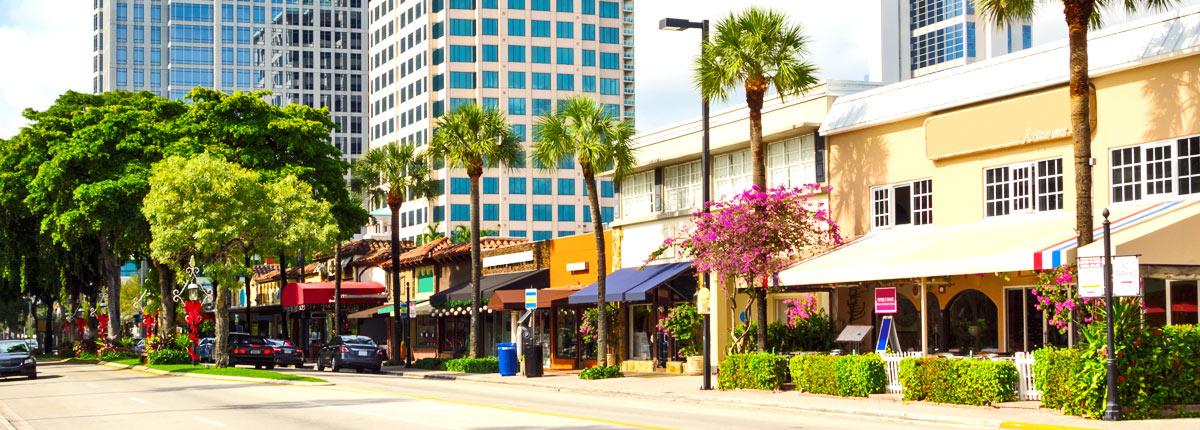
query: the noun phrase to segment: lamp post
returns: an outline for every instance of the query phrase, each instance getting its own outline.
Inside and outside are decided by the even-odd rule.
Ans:
[[[1104,289],[1106,312],[1106,377],[1107,391],[1105,411],[1103,415],[1103,421],[1117,421],[1122,419],[1121,407],[1119,398],[1117,366],[1114,345],[1113,276],[1112,258],[1111,254],[1109,210],[1107,208],[1102,211],[1103,220],[1103,234],[1104,258],[1103,263]]]
[[[701,151],[702,203],[704,212],[708,212],[707,203],[710,199],[711,180],[710,129],[709,101],[702,93],[702,136]],[[663,18],[659,24],[659,28],[663,30],[683,31],[689,29],[701,29],[701,50],[709,37],[709,20],[695,21],[676,18]],[[704,312],[703,317],[703,377],[702,390],[711,390],[711,327],[710,312]],[[702,288],[709,292],[710,289],[710,273],[702,273]]]
[[[189,274],[189,280],[182,290],[173,290],[174,300],[178,301],[181,297],[185,299],[184,304],[186,315],[186,321],[189,325],[189,337],[192,342],[190,354],[194,366],[198,360],[196,348],[198,343],[197,329],[196,327],[202,308],[201,297],[209,295],[198,282],[198,276],[200,269],[194,266],[194,257],[189,260],[189,265],[184,271]]]

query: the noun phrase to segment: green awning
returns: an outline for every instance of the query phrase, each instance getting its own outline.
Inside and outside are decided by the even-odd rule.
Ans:
[[[394,311],[394,305],[388,305],[378,309],[377,314],[392,314]],[[428,301],[428,299],[424,299],[426,300],[421,300],[412,302],[414,305],[424,303]]]

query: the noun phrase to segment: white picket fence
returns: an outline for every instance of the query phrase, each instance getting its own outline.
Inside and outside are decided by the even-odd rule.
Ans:
[[[1032,353],[1017,352],[1013,357],[993,358],[993,360],[1012,360],[1016,366],[1018,373],[1018,385],[1016,389],[1019,400],[1041,400],[1041,392],[1035,388],[1033,367],[1034,359]],[[885,365],[885,369],[887,376],[887,394],[900,394],[904,392],[900,380],[899,362],[905,358],[920,357],[925,355],[920,352],[903,352],[901,353],[886,353],[882,355]]]

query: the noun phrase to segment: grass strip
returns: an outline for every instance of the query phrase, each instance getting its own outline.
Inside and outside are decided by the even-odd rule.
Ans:
[[[202,366],[180,365],[147,365],[148,368],[170,372],[243,377],[304,382],[314,382],[323,383],[328,381],[321,379],[263,370],[231,367],[227,368],[207,368]]]
[[[141,358],[133,358],[131,359],[117,360],[112,362],[112,363],[132,366],[141,365]]]

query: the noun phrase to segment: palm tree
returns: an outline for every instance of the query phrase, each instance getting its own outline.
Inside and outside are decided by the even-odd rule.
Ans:
[[[399,259],[400,250],[399,229],[399,211],[406,198],[427,198],[433,195],[435,183],[429,179],[430,166],[423,155],[418,153],[412,145],[393,142],[369,150],[352,168],[351,188],[357,193],[369,196],[377,206],[382,200],[392,212],[390,217],[391,271],[394,321],[401,321],[399,302],[400,298]],[[401,339],[401,329],[394,330],[392,357],[400,351]]]
[[[482,267],[480,253],[480,180],[486,163],[506,167],[517,165],[521,148],[504,114],[496,109],[485,109],[473,103],[461,105],[437,120],[436,129],[429,147],[429,155],[437,159],[444,159],[447,167],[465,169],[470,179],[470,220],[472,304],[470,311],[471,319],[469,339],[472,359],[483,355],[479,314]]]
[[[804,94],[818,83],[816,66],[804,58],[808,53],[808,38],[799,24],[792,24],[786,13],[770,9],[750,7],[736,13],[732,13],[717,23],[715,37],[703,42],[701,52],[694,64],[694,80],[705,101],[723,101],[740,85],[744,86],[749,113],[751,154],[753,161],[753,185],[763,192],[767,187],[764,145],[762,139],[762,119],[761,112],[766,92],[772,88],[783,97]],[[752,285],[746,289],[757,296],[757,344],[759,352],[766,349],[766,290],[755,293]]]
[[[434,222],[428,225],[427,225],[424,231],[418,238],[421,244],[429,243],[436,239],[444,236],[444,234],[439,231],[440,222]]]
[[[1098,28],[1102,22],[1100,11],[1110,6],[1115,1],[1107,0],[1060,0],[1068,29],[1070,118],[1074,149],[1076,204],[1076,226],[1078,246],[1083,246],[1093,241],[1093,229],[1091,148],[1092,130],[1090,120],[1090,90],[1088,58],[1088,28]],[[1032,21],[1039,3],[1059,3],[1046,0],[977,0],[977,10],[986,20],[997,25]],[[1135,13],[1141,10],[1162,10],[1179,3],[1179,0],[1121,0],[1127,13]]]
[[[599,366],[608,366],[607,357],[609,332],[606,299],[606,257],[604,251],[603,223],[596,183],[596,173],[611,171],[613,181],[617,183],[631,174],[636,161],[630,144],[635,131],[632,122],[618,120],[608,113],[594,100],[586,96],[577,96],[567,100],[565,106],[557,112],[539,117],[536,123],[540,131],[535,136],[536,142],[533,151],[533,158],[548,169],[555,169],[559,160],[575,157],[580,165],[589,201],[595,239],[597,278],[598,318],[597,358]]]

